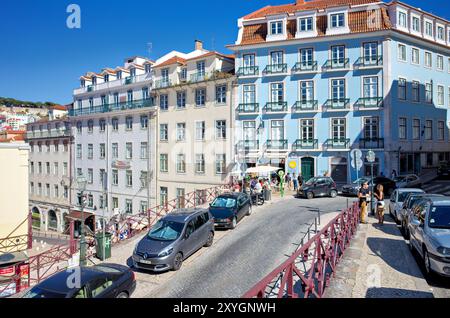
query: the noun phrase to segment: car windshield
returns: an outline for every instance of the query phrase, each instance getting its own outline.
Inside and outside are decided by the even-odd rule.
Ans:
[[[172,221],[163,220],[157,221],[157,223],[149,233],[148,236],[149,239],[161,241],[173,241],[177,239],[181,234],[185,224],[181,223]]]
[[[404,202],[405,200],[408,196],[409,194],[410,196],[411,192],[400,192],[398,196],[398,202]]]
[[[409,201],[408,208],[412,208],[414,205],[415,204],[422,199],[424,198],[419,196],[419,197],[414,196],[416,197],[412,197]]]
[[[218,208],[234,208],[236,205],[236,199],[234,198],[219,197],[218,199],[217,197],[211,205],[211,207]]]
[[[364,178],[360,178],[356,180],[352,183],[354,184],[361,185],[363,183],[371,181],[369,180],[371,179]]]
[[[34,288],[24,295],[23,298],[65,298],[66,296],[65,294],[53,291],[42,289],[38,287],[34,287]]]
[[[429,225],[431,228],[446,229],[450,229],[450,206],[435,206],[431,208],[429,219]]]
[[[313,178],[309,179],[306,183],[306,185],[310,186],[313,185],[318,182],[319,179],[315,178]]]

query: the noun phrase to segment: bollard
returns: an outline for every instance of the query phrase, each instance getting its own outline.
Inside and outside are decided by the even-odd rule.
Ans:
[[[319,208],[318,211],[318,224],[321,225],[321,213]]]
[[[315,225],[315,233],[319,232],[318,231],[318,220],[316,217],[314,221]]]

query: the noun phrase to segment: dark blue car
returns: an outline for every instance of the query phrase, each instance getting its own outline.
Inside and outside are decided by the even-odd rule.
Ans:
[[[210,212],[214,218],[214,222],[216,227],[221,228],[234,229],[239,221],[252,213],[252,206],[250,196],[246,194],[242,193],[231,193],[218,196],[210,205]]]

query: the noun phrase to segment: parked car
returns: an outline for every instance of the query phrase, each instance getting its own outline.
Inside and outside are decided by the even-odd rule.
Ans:
[[[211,214],[214,219],[215,226],[219,228],[223,228],[234,229],[239,221],[245,217],[250,215],[252,211],[252,205],[251,200],[249,195],[242,193],[231,193],[229,194],[224,194],[217,197],[211,204],[209,210]]]
[[[415,207],[422,201],[431,198],[439,198],[445,196],[437,194],[415,193],[410,193],[407,197],[404,202],[403,207],[398,215],[398,218],[401,225],[401,231],[405,238],[409,240],[410,236],[407,227],[409,220],[411,214]]]
[[[169,214],[157,222],[148,233],[136,246],[132,257],[134,266],[139,269],[148,270],[155,272],[163,272],[171,269],[176,271],[180,269],[184,260],[193,254],[204,246],[208,247],[213,244],[214,236],[214,219],[207,209],[179,209]]]
[[[136,287],[136,281],[134,272],[126,266],[115,264],[102,264],[89,267],[77,267],[60,272],[52,276],[35,286],[22,297],[24,298],[130,298]],[[67,281],[72,281],[71,277],[80,273],[79,286],[70,286]],[[77,281],[75,278],[73,281]]]
[[[345,185],[342,188],[342,195],[349,196],[358,196],[359,191],[363,183],[367,182],[369,183],[371,178],[364,177],[356,180],[353,183]]]
[[[450,165],[447,161],[443,161],[439,163],[438,173],[438,177],[442,178],[446,178],[450,177]]]
[[[408,228],[410,235],[410,248],[417,251],[421,258],[427,275],[435,273],[445,276],[450,277],[450,197],[432,198],[422,201],[414,210],[408,222]]]
[[[411,174],[410,175],[406,175],[398,176],[393,180],[396,184],[397,189],[398,188],[421,188],[422,186],[422,182],[419,176]]]
[[[396,183],[392,180],[388,178],[380,176],[374,178],[374,190],[375,190],[377,186],[381,184],[382,185],[384,189],[384,193],[387,197],[391,196],[394,191],[397,187],[396,188]],[[369,186],[372,187],[371,181],[370,183],[369,181]]]
[[[403,207],[405,201],[408,195],[412,193],[424,193],[426,192],[421,189],[407,188],[409,189],[398,189],[393,192],[390,198],[389,207],[389,212],[396,222],[400,222],[399,215],[400,215],[400,211]]]
[[[336,184],[331,177],[314,177],[307,181],[298,191],[298,196],[303,197],[308,199],[312,199],[316,197],[321,197],[328,196],[334,198],[337,196],[338,192]]]

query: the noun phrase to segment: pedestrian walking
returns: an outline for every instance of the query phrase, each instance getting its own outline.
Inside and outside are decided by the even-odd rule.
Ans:
[[[384,189],[382,185],[380,185],[382,184],[378,185],[375,192],[374,193],[375,198],[376,196],[377,202],[377,215],[379,222],[380,226],[384,224],[385,205],[384,198],[385,200],[384,193]]]
[[[391,174],[391,179],[395,179],[398,175],[396,170],[394,169]]]
[[[295,173],[293,175],[293,183],[294,191],[298,191],[298,180]]]
[[[359,202],[359,206],[361,210],[361,223],[363,224],[367,224],[366,217],[367,219],[367,201],[371,194],[368,183],[366,181],[362,186],[358,194]]]
[[[298,184],[299,188],[301,188],[303,184],[304,181],[302,176],[303,175],[299,174],[298,179]]]

